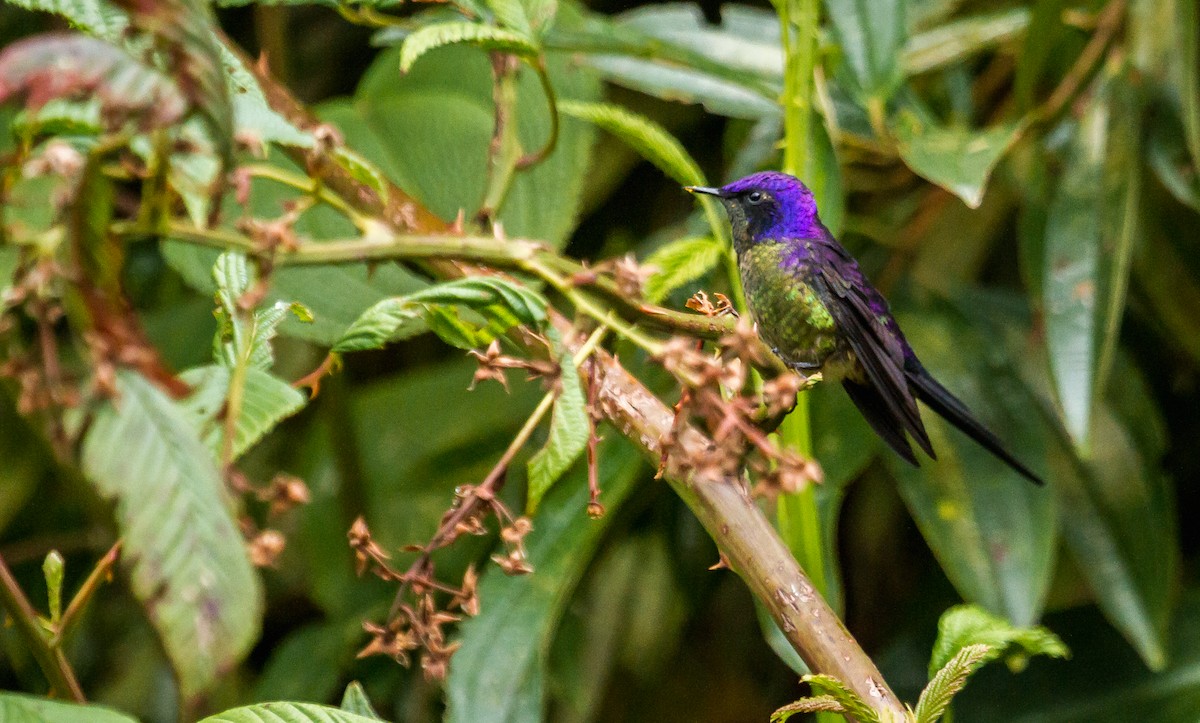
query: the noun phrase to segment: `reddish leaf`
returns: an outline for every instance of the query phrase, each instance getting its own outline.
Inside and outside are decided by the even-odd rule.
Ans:
[[[55,33],[35,36],[13,44],[0,53],[0,103],[24,95],[26,108],[36,110],[52,99],[81,97],[94,95],[101,100],[103,118],[108,127],[115,129],[134,119],[144,128],[166,125],[178,121],[187,110],[187,101],[167,76],[142,64],[120,49],[99,40],[84,35]]]

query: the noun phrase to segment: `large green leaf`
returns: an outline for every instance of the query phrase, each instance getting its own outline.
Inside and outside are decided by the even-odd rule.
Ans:
[[[907,74],[915,74],[946,66],[964,59],[978,52],[1012,40],[1024,34],[1031,21],[1031,14],[1028,8],[1017,7],[956,19],[924,32],[909,36],[902,57],[902,66]]]
[[[481,204],[486,177],[487,157],[494,119],[490,69],[486,54],[475,48],[452,46],[432,50],[402,78],[395,77],[400,49],[389,49],[380,55],[360,83],[352,107],[337,103],[326,107],[325,116],[341,127],[358,151],[379,165],[393,181],[443,218],[453,219],[461,209],[470,216]],[[565,121],[555,150],[544,162],[516,176],[498,215],[507,233],[561,245],[574,227],[594,131],[584,123]],[[551,131],[545,95],[533,71],[522,69],[518,83],[516,120],[523,149],[534,150],[545,145]],[[551,53],[546,62],[558,98],[591,100],[599,94],[599,84],[592,74],[569,68],[567,58]]]
[[[609,514],[598,520],[589,520],[584,513],[588,493],[582,468],[549,492],[533,521],[533,532],[525,539],[530,562],[535,570],[531,576],[509,577],[490,567],[479,586],[482,613],[461,625],[462,648],[456,652],[447,683],[447,720],[453,723],[527,722],[541,720],[548,650],[558,620],[614,511],[631,490],[642,462],[631,446],[622,439],[602,444],[600,480]]]
[[[421,56],[438,47],[460,43],[471,45],[487,51],[507,52],[527,57],[536,56],[538,49],[525,35],[479,23],[455,21],[426,25],[410,35],[402,46],[399,62],[401,72],[407,73]]]
[[[1053,454],[1055,479],[1061,479],[1062,527],[1065,540],[1102,611],[1125,636],[1151,669],[1161,669],[1167,663],[1167,630],[1178,563],[1178,555],[1171,492],[1167,478],[1151,467],[1161,450],[1140,448],[1136,435],[1155,420],[1143,413],[1123,421],[1104,404],[1096,409],[1096,442],[1092,457],[1085,462],[1070,459],[1070,452],[1062,448]]]
[[[378,719],[366,717],[358,714],[332,707],[307,703],[279,702],[272,702],[245,706],[204,718],[200,723],[375,723]]]
[[[926,408],[922,415],[939,460],[923,462],[918,470],[889,452],[886,457],[904,499],[935,556],[962,596],[1021,626],[1038,619],[1052,574],[1056,541],[1056,497],[1045,488],[1037,488]],[[1039,404],[1022,383],[1008,358],[1001,330],[969,327],[959,315],[937,308],[922,308],[919,313],[901,315],[901,325],[924,365],[988,427],[1007,440],[1007,447],[1036,470],[1043,467],[1046,439],[1055,433],[1041,414]]]
[[[1018,138],[1022,127],[1020,123],[1007,123],[982,131],[963,128],[926,125],[911,114],[901,114],[895,121],[892,128],[896,135],[900,154],[906,164],[916,173],[953,193],[971,208],[977,208],[981,203],[991,172],[1004,154]]]
[[[656,303],[660,302],[672,291],[698,279],[717,267],[726,253],[723,244],[710,237],[687,237],[669,243],[661,247],[645,259],[644,266],[654,271],[644,284],[644,295],[647,300]]]
[[[647,118],[615,105],[603,103],[565,102],[559,105],[563,113],[589,122],[613,134],[628,144],[672,179],[683,185],[700,185],[705,183],[704,175],[696,162],[677,139],[661,126]]]
[[[709,25],[696,5],[668,3],[637,8],[621,15],[614,21],[596,17],[588,18],[584,27],[574,32],[556,30],[546,39],[550,45],[584,53],[583,60],[611,81],[667,100],[700,103],[712,113],[750,119],[779,114],[776,97],[782,84],[783,57],[779,42],[778,21],[770,11],[738,5],[724,6],[721,25]]]
[[[864,105],[873,101],[886,102],[901,81],[900,52],[905,42],[905,0],[827,0],[826,5],[834,36],[840,46],[848,72],[845,75],[849,86]]]
[[[212,686],[220,676],[244,656],[258,636],[263,595],[226,497],[223,483],[211,455],[182,410],[153,385],[134,373],[123,371],[117,377],[119,400],[104,406],[97,413],[82,445],[82,468],[104,497],[114,500],[134,595],[144,604],[176,672],[183,695],[189,698]]]
[[[135,718],[101,706],[75,704],[4,691],[0,696],[0,719],[6,723],[77,723],[82,720],[91,723],[137,723]]]
[[[1140,128],[1135,88],[1121,76],[1102,79],[1073,137],[1067,164],[1048,210],[1042,276],[1043,308],[1050,365],[1065,425],[1075,443],[1086,454],[1090,449],[1092,410],[1112,361],[1124,307],[1129,270],[1137,237],[1141,187]]]

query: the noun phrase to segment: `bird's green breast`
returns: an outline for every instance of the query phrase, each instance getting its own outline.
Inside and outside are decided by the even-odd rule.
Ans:
[[[759,243],[741,251],[738,261],[747,301],[761,337],[787,364],[810,369],[824,365],[841,347],[833,317],[811,283],[812,272],[805,263],[791,264],[786,269],[781,266],[788,247],[776,243]]]

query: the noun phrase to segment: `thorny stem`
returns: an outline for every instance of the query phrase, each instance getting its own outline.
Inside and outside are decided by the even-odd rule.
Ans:
[[[49,683],[53,691],[76,702],[87,702],[72,669],[61,649],[54,648],[38,620],[37,614],[4,561],[0,557],[0,602],[23,638]]]

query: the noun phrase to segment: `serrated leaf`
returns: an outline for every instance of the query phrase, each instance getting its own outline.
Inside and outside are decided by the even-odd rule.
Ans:
[[[644,295],[647,300],[654,303],[660,302],[674,290],[705,275],[719,264],[725,253],[723,245],[710,237],[690,237],[677,240],[658,249],[642,262],[645,267],[657,267],[656,272],[646,280],[644,287]]]
[[[823,674],[810,674],[802,677],[801,682],[808,683],[814,691],[832,698],[842,705],[848,715],[852,716],[862,723],[879,723],[879,718],[875,711],[856,693],[839,680],[831,676]]]
[[[897,137],[899,153],[906,164],[915,172],[930,181],[952,192],[971,208],[978,208],[982,200],[991,172],[1004,154],[1019,138],[1023,125],[1017,122],[1005,123],[989,129],[978,131],[970,129],[927,125],[922,123],[913,114],[901,113],[890,126]]]
[[[279,301],[268,307],[245,312],[240,305],[240,301],[256,282],[256,274],[243,253],[238,252],[225,252],[218,257],[212,272],[217,288],[217,315],[219,326],[214,342],[214,357],[224,365],[233,367],[245,364],[251,369],[266,370],[275,364],[271,343],[277,333],[278,327],[289,315],[312,319],[304,305]]]
[[[372,720],[383,720],[375,711],[361,683],[353,680],[345,689],[340,706],[341,710],[363,716]]]
[[[611,104],[562,101],[558,107],[561,113],[590,122],[620,138],[667,175],[682,185],[703,185],[705,181],[702,171],[676,138],[656,123],[645,117]]]
[[[931,677],[951,663],[952,659],[965,649],[980,645],[987,647],[991,652],[981,657],[982,662],[993,660],[1001,655],[1012,646],[1019,646],[1027,655],[1043,655],[1059,658],[1068,657],[1069,652],[1062,640],[1050,630],[1042,626],[1018,627],[976,605],[958,605],[941,615],[938,626],[938,635],[933,648],[928,670]]]
[[[801,713],[815,713],[822,712],[845,713],[846,709],[838,700],[830,696],[816,696],[801,699],[775,710],[771,715],[770,723],[784,723],[794,715]]]
[[[374,723],[377,719],[327,706],[305,703],[281,702],[271,702],[240,707],[202,719],[201,723]]]
[[[262,592],[226,498],[224,486],[211,455],[184,413],[157,388],[131,371],[117,372],[118,399],[98,410],[82,445],[81,468],[104,498],[115,500],[117,525],[123,538],[133,593],[145,607],[178,677],[183,698],[189,698],[209,688],[248,652],[258,635],[262,608]]]
[[[944,714],[955,694],[962,690],[971,674],[987,662],[993,649],[985,644],[973,644],[961,648],[932,678],[921,694],[914,712],[917,723],[936,723]]]
[[[77,723],[85,720],[89,723],[138,723],[135,718],[101,706],[76,704],[42,698],[11,692],[1,692],[0,697],[0,721],[7,723]]]
[[[533,27],[523,0],[486,0],[487,7],[491,10],[499,24],[516,32],[525,37],[532,35]]]
[[[539,50],[524,34],[477,23],[455,21],[424,26],[410,35],[400,49],[399,66],[402,73],[407,73],[418,59],[433,49],[447,45],[465,43],[490,51],[508,52],[527,57],[535,56]]]
[[[163,127],[179,121],[186,111],[187,101],[171,78],[141,63],[122,50],[101,40],[77,34],[44,34],[18,41],[0,51],[0,103],[22,95],[28,110],[35,111],[53,99],[93,95],[99,99],[105,125],[114,130],[129,122],[135,122],[142,128]]]
[[[586,449],[591,430],[584,389],[570,352],[563,347],[555,332],[549,332],[559,350],[560,377],[560,392],[555,399],[548,437],[544,446],[529,459],[528,466],[527,512],[534,513],[545,494],[571,466]]]
[[[386,299],[372,306],[357,319],[334,345],[332,351],[339,353],[379,348],[385,344],[424,331],[425,327],[416,323],[422,318],[436,332],[450,343],[461,348],[476,348],[483,337],[472,332],[472,326],[442,307],[461,306],[479,311],[491,324],[492,330],[498,333],[521,323],[538,328],[546,319],[546,300],[538,293],[525,286],[494,277],[473,277],[441,283],[402,297]]]
[[[281,421],[302,409],[307,401],[303,393],[263,369],[252,367],[246,370],[242,393],[241,407],[232,450],[235,460],[255,444]],[[193,393],[180,402],[180,407],[187,414],[215,459],[220,458],[224,438],[226,405],[232,369],[223,365],[212,365],[186,370],[179,375],[182,381],[193,387]]]

